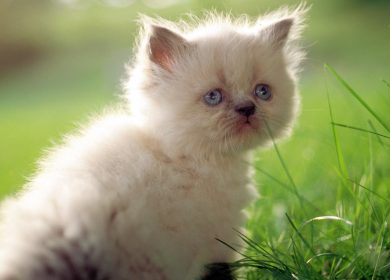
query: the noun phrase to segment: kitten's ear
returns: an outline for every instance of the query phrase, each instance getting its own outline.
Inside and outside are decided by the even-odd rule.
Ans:
[[[276,47],[283,47],[286,43],[288,39],[290,31],[294,23],[294,18],[285,18],[273,23],[272,23],[261,30],[262,35],[266,35],[271,44]]]
[[[153,62],[157,64],[166,70],[171,71],[174,63],[177,59],[189,46],[188,42],[182,37],[178,34],[165,27],[160,26],[156,25],[150,25],[150,33],[148,45],[148,51],[149,59]]]
[[[277,11],[266,16],[264,20],[260,19],[260,34],[262,38],[264,38],[276,48],[282,48],[291,41],[295,41],[300,38],[301,33],[304,25],[304,20],[306,14],[310,8],[304,4],[301,4],[293,10],[287,8],[283,8]]]

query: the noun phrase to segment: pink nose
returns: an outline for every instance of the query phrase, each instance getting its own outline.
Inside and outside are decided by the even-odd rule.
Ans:
[[[254,103],[250,101],[236,106],[235,109],[235,110],[237,113],[246,117],[248,117],[254,114],[256,110],[255,104]]]

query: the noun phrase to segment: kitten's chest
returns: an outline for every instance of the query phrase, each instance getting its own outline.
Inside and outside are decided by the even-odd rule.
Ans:
[[[162,220],[166,220],[168,224],[174,224],[175,216],[183,225],[186,217],[192,217],[192,221],[195,219],[203,220],[210,223],[218,221],[228,221],[229,217],[233,217],[232,224],[235,214],[244,209],[253,197],[253,192],[248,185],[249,182],[247,166],[240,163],[230,164],[219,166],[215,164],[206,164],[200,165],[196,163],[188,162],[180,165],[166,166],[160,169],[160,175],[156,180],[155,185],[151,187],[156,189],[156,193],[152,194],[151,201],[160,207],[159,214]]]
[[[181,196],[189,198],[191,197],[195,200],[223,199],[230,200],[237,197],[238,193],[245,193],[246,186],[250,180],[248,176],[248,171],[246,166],[240,162],[232,164],[221,164],[211,163],[207,164],[188,161],[184,161],[176,164],[166,165],[160,168],[161,172],[156,180],[156,188],[160,188],[160,194],[169,197],[174,196],[176,197]],[[160,187],[157,183],[160,182]]]
[[[148,167],[144,166],[145,172],[139,182],[143,181],[132,188],[127,208],[122,214],[117,224],[121,237],[121,243],[129,251],[145,251],[154,262],[159,263],[169,271],[171,279],[186,279],[182,275],[198,275],[206,262],[207,263],[230,259],[232,251],[221,245],[215,238],[219,238],[231,244],[237,241],[237,235],[234,230],[244,225],[245,219],[241,210],[246,207],[253,197],[253,193],[247,185],[248,181],[246,166],[239,163],[220,166],[208,164],[201,165],[193,162],[183,162],[179,165],[168,162],[161,164],[157,161],[148,163]],[[130,234],[137,242],[127,239]]]
[[[179,171],[175,168],[168,168],[162,172],[163,177],[159,192],[151,200],[155,208],[153,215],[156,223],[154,232],[158,232],[158,237],[165,241],[160,251],[166,260],[173,257],[165,252],[170,248],[175,248],[175,260],[173,266],[176,266],[178,259],[183,260],[183,269],[189,270],[195,259],[199,258],[205,263],[229,259],[232,252],[215,240],[218,238],[232,244],[236,242],[236,234],[234,230],[244,226],[245,218],[241,210],[246,207],[253,197],[249,187],[246,167],[239,164],[235,165],[227,165],[223,168],[211,165],[196,166],[190,162],[188,165],[181,165]],[[185,275],[181,271],[178,275]]]

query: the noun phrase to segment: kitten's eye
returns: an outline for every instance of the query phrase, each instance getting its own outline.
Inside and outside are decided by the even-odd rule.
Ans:
[[[215,89],[210,91],[203,97],[203,98],[205,102],[206,103],[211,106],[215,106],[221,103],[222,101],[222,96],[221,89]]]
[[[270,99],[272,95],[270,88],[267,84],[257,84],[255,88],[254,93],[256,96],[265,101]]]

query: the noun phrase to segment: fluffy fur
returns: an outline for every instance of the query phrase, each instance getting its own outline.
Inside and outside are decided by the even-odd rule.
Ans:
[[[295,88],[296,74],[302,54],[296,42],[301,30],[304,7],[293,10],[283,9],[252,22],[245,17],[235,19],[210,13],[204,20],[192,19],[190,23],[175,23],[142,17],[142,28],[135,58],[129,69],[129,78],[125,85],[131,109],[105,115],[77,134],[69,137],[40,162],[40,169],[17,197],[9,199],[2,204],[0,243],[0,280],[67,279],[138,279],[167,279],[172,280],[195,279],[205,275],[205,264],[234,261],[234,253],[215,239],[221,239],[230,244],[238,244],[238,238],[234,230],[244,225],[245,217],[243,210],[256,196],[255,188],[249,186],[248,169],[245,159],[246,152],[253,148],[267,145],[272,138],[277,139],[289,134],[298,109],[299,99]],[[223,91],[223,102],[215,106],[206,105],[202,97],[215,87]],[[266,101],[260,100],[253,94],[255,84],[268,83],[272,91],[272,98]],[[238,114],[236,107],[251,101],[256,107],[256,113],[248,118]]]

